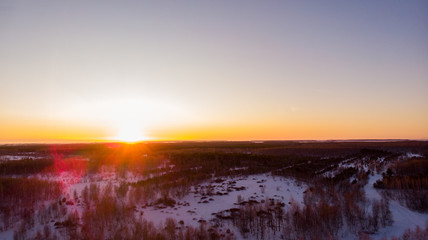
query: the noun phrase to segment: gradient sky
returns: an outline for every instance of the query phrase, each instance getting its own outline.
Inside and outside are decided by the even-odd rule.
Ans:
[[[428,1],[203,1],[56,1],[32,1],[0,0],[0,142],[83,141],[114,139],[122,133],[135,132],[153,140],[187,139],[202,140],[302,139],[346,139],[395,138],[428,139]]]

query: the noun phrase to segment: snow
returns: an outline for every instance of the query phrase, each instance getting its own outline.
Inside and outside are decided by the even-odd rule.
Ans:
[[[278,177],[267,173],[256,175],[229,177],[205,182],[192,188],[191,192],[180,199],[175,199],[178,203],[173,207],[159,208],[159,206],[136,206],[136,217],[141,216],[158,226],[168,218],[173,218],[178,222],[182,220],[186,226],[199,226],[199,221],[204,220],[208,222],[215,218],[215,213],[234,208],[239,208],[238,201],[238,196],[244,201],[253,200],[259,202],[271,198],[280,200],[287,204],[284,208],[288,207],[291,198],[303,205],[303,195],[308,186],[291,178]],[[146,179],[151,176],[128,172],[120,178],[116,172],[101,168],[97,174],[86,175],[82,172],[62,172],[54,174],[37,174],[30,177],[55,181],[62,183],[65,197],[69,200],[73,199],[73,192],[76,191],[80,199],[82,190],[91,184],[95,184],[102,189],[110,183],[117,187],[122,181],[133,183]],[[376,240],[385,237],[400,236],[409,228],[413,229],[417,226],[425,227],[428,218],[428,214],[412,211],[395,200],[390,200],[389,203],[394,222],[391,226],[380,228],[378,232],[370,236]],[[360,159],[352,158],[339,163],[337,168],[324,172],[324,176],[334,176],[347,168],[358,168],[368,170],[368,162],[366,158]],[[382,174],[372,172],[364,188],[366,196],[370,201],[383,199],[379,191],[372,186],[377,180],[382,179]],[[76,211],[81,215],[83,211],[83,206],[75,201],[73,205],[67,205],[68,212]],[[13,227],[0,233],[0,240],[7,239],[13,239]],[[30,157],[26,155],[2,155],[0,159],[17,160]],[[421,154],[407,153],[399,157],[400,160],[415,157],[421,157]],[[166,171],[154,175],[161,175],[173,170],[174,166],[165,164],[160,167]],[[386,163],[384,156],[376,159],[376,164]],[[229,228],[236,233],[231,224],[226,222],[223,227]],[[346,239],[356,237],[350,234],[340,236]],[[246,169],[247,168],[230,168],[231,172]],[[34,233],[38,227],[36,226],[29,232]],[[203,194],[203,192],[212,192],[212,194]],[[195,170],[201,168],[195,166]]]
[[[413,211],[402,205],[396,200],[389,200],[390,208],[394,221],[392,225],[384,228],[380,228],[378,232],[370,236],[376,240],[385,237],[400,236],[408,229],[414,229],[418,226],[424,228],[428,220],[428,214],[421,213]],[[369,176],[368,183],[363,187],[367,198],[371,201],[376,200],[380,200],[383,198],[379,191],[372,186],[377,180],[381,180],[383,177],[381,173],[373,173]],[[368,167],[367,163],[364,158],[359,164],[351,160],[355,160],[357,159],[350,159],[350,160],[346,160],[339,164],[338,168],[324,173],[323,176],[330,176],[334,177],[340,170],[342,168],[359,167],[367,171]],[[412,153],[407,153],[399,158],[402,160],[414,157],[421,157],[421,155]],[[385,157],[381,157],[376,160],[377,164],[381,164],[385,162]],[[348,237],[352,237],[349,234]]]
[[[306,189],[306,185],[297,182],[291,179],[280,177],[276,177],[266,174],[260,175],[251,175],[246,177],[234,178],[228,178],[221,183],[212,183],[211,186],[214,186],[214,194],[218,191],[226,192],[227,188],[227,183],[235,181],[234,187],[245,187],[245,190],[229,192],[228,195],[217,195],[207,196],[201,201],[202,195],[194,191],[179,200],[180,203],[186,203],[185,206],[181,205],[174,208],[158,209],[155,207],[141,208],[143,207],[136,208],[143,213],[143,217],[157,224],[169,217],[176,218],[177,221],[183,220],[186,225],[199,226],[198,220],[202,219],[208,221],[214,217],[213,214],[227,209],[240,207],[236,203],[239,195],[246,201],[250,199],[255,200],[259,202],[267,198],[280,199],[287,204],[292,196],[296,201],[303,204],[303,193]],[[206,183],[200,187],[206,187],[210,185]],[[207,204],[202,202],[208,200]]]
[[[14,229],[12,228],[10,229],[6,230],[8,231],[0,232],[0,240],[8,240],[13,239],[14,231]]]
[[[0,161],[14,161],[26,159],[32,159],[32,160],[48,158],[45,156],[38,156],[32,154],[28,154],[26,155],[1,155],[0,157]]]
[[[424,157],[422,155],[414,153],[408,152],[407,152],[405,156],[407,158],[420,157]]]
[[[145,219],[153,221],[156,226],[165,221],[166,218],[170,217],[174,218],[178,221],[183,220],[185,225],[198,226],[201,219],[208,221],[214,218],[215,213],[232,208],[240,208],[236,205],[239,194],[244,201],[253,200],[260,202],[268,198],[278,199],[287,204],[292,197],[296,202],[303,204],[303,193],[307,188],[306,184],[300,183],[292,179],[264,174],[259,175],[255,175],[223,178],[222,181],[206,182],[197,186],[187,195],[180,199],[174,199],[178,202],[175,207],[169,207],[161,209],[156,206],[144,207],[146,206],[136,206],[136,215],[138,218],[141,214]],[[88,176],[84,176],[67,172],[63,172],[59,174],[47,175],[35,175],[34,177],[41,179],[51,180],[60,182],[63,186],[64,195],[68,200],[72,200],[74,190],[80,196],[83,189],[91,184],[95,184],[102,189],[110,183],[117,187],[121,181],[132,182],[136,181],[135,176],[128,175],[124,178],[118,177],[116,173],[107,171]],[[83,206],[75,201],[73,205],[67,205],[68,212],[72,212],[77,211],[80,215],[83,211]],[[209,188],[211,186],[213,195],[209,195],[203,196],[202,192]],[[224,193],[224,195],[215,195],[219,192]]]
[[[364,186],[364,190],[367,198],[372,199],[381,200],[382,198],[382,197],[378,191],[373,186],[374,183],[378,180],[382,179],[382,175],[380,174],[374,174],[373,176],[369,176],[369,178],[368,183]]]
[[[380,239],[384,237],[400,236],[409,228],[413,229],[419,226],[423,228],[428,220],[428,214],[424,214],[412,211],[405,207],[401,205],[397,201],[393,200],[395,201],[390,201],[390,209],[392,213],[394,222],[392,225],[385,228],[380,229],[378,233],[372,235],[372,237],[376,239]]]
[[[328,178],[332,178],[336,176],[336,175],[340,173],[344,170],[348,168],[354,168],[356,167],[355,158],[349,158],[351,159],[347,159],[339,163],[337,167],[331,170],[327,171],[324,171],[327,169],[323,169],[317,172],[317,174],[322,173],[322,175],[324,177]],[[331,165],[327,168],[331,168],[335,166],[334,165]],[[323,173],[321,172],[325,172]]]
[[[381,239],[384,237],[401,236],[404,232],[406,230],[410,228],[413,229],[417,227],[415,226],[425,227],[426,223],[428,220],[428,214],[425,214],[413,211],[401,205],[398,201],[394,200],[390,200],[389,202],[392,215],[394,221],[392,225],[384,228],[379,229],[377,233],[371,235],[372,238],[377,239]],[[378,191],[373,187],[373,183],[375,183],[378,179],[382,179],[382,174],[375,174],[372,176],[370,176],[368,183],[364,188],[367,198],[372,200],[375,199],[379,200],[383,198]]]

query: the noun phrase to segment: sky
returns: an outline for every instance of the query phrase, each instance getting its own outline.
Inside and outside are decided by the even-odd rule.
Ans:
[[[428,139],[428,1],[256,1],[252,0],[186,1],[56,1],[42,1],[0,0],[0,142],[52,142],[130,140],[211,140],[392,139]]]

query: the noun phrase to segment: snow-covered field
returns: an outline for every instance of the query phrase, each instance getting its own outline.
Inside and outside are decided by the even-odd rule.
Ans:
[[[179,198],[173,198],[177,202],[171,206],[151,202],[144,204],[138,203],[132,208],[136,217],[141,217],[154,223],[155,226],[163,226],[167,218],[172,218],[182,226],[188,226],[197,227],[202,223],[208,222],[214,225],[219,222],[219,216],[230,213],[232,209],[237,209],[246,203],[264,203],[272,200],[278,200],[286,205],[281,207],[287,212],[291,202],[297,203],[304,207],[303,199],[305,193],[309,186],[292,178],[276,176],[269,173],[253,175],[240,175],[211,179],[191,187],[190,192]],[[67,204],[63,204],[67,213],[77,212],[81,217],[86,207],[83,201],[82,191],[94,184],[101,190],[105,189],[110,183],[114,188],[118,188],[122,183],[131,184],[154,176],[142,176],[129,172],[119,176],[117,172],[105,169],[90,175],[77,171],[66,171],[58,173],[42,174],[36,174],[28,177],[61,183],[63,193],[61,198],[67,198]],[[360,169],[366,172],[371,169],[367,184],[363,187],[368,204],[366,210],[370,211],[373,200],[380,200],[385,198],[378,189],[374,188],[373,184],[382,178],[382,174],[386,172],[388,165],[383,156],[371,161],[366,158],[351,158],[344,160],[337,165],[328,167],[328,171],[318,171],[321,176],[333,178],[348,168]],[[385,237],[401,236],[408,228],[413,229],[417,226],[424,228],[428,220],[428,214],[413,211],[402,205],[396,200],[389,199],[389,205],[393,221],[392,225],[380,228],[378,232],[370,235],[373,239],[379,240]],[[223,221],[219,228],[220,231],[230,230],[238,239],[243,238],[238,229],[229,221]],[[341,239],[355,239],[357,235],[348,233],[346,223],[337,236]],[[0,233],[0,239],[13,239],[13,232],[19,227],[16,225]],[[414,157],[421,157],[417,154],[407,153],[396,158],[400,161]],[[28,235],[32,236],[44,226],[36,223],[34,227],[28,231]],[[166,168],[164,165],[165,172],[160,172],[156,176],[169,173],[175,167],[172,165]],[[373,171],[373,163],[381,166],[377,171]],[[130,191],[128,191],[124,201],[130,201]],[[56,220],[49,223],[52,229],[56,229],[54,224]],[[231,172],[247,168],[230,168]],[[350,182],[358,180],[356,176],[349,178]],[[161,197],[159,191],[153,199]],[[252,240],[254,236],[247,236]],[[68,204],[69,200],[73,203]]]
[[[177,221],[183,220],[186,225],[199,226],[199,220],[208,221],[212,219],[215,213],[232,208],[239,207],[238,200],[245,201],[251,200],[261,202],[267,199],[277,199],[287,203],[293,198],[298,204],[303,204],[303,193],[307,188],[306,184],[294,180],[289,178],[280,177],[269,174],[261,174],[257,175],[223,178],[219,181],[214,182],[212,181],[204,183],[192,188],[190,193],[182,198],[178,199],[175,207],[143,206],[145,205],[136,206],[136,215],[141,215],[148,220],[152,221],[157,225],[169,217],[177,218]],[[102,189],[110,182],[117,187],[124,179],[117,178],[114,173],[105,173],[90,179],[86,177],[78,179],[63,172],[59,178],[65,187],[65,196],[71,199],[75,190],[80,195],[83,189],[91,184],[95,184]],[[77,210],[80,214],[82,211],[82,205],[75,205],[69,206],[70,211]],[[203,194],[209,191],[213,194]]]
[[[287,203],[292,199],[300,204],[303,204],[303,193],[307,187],[307,185],[288,178],[280,177],[269,174],[254,175],[224,178],[213,181],[203,183],[192,188],[191,192],[180,199],[177,199],[177,204],[173,207],[161,207],[157,205],[149,206],[140,205],[135,208],[136,217],[142,217],[152,222],[157,226],[161,225],[168,218],[174,218],[178,222],[183,220],[184,226],[191,226],[195,227],[199,226],[200,222],[209,222],[215,218],[215,214],[233,208],[239,208],[239,201],[251,201],[264,202],[273,199],[277,199]],[[89,186],[94,183],[101,189],[111,182],[114,186],[118,186],[123,179],[118,178],[114,173],[108,173],[98,174],[90,178],[86,177],[79,178],[74,175],[66,173],[61,173],[56,180],[61,182],[64,187],[64,195],[68,199],[73,199],[73,193],[77,192],[80,200],[82,198],[81,193],[84,188]],[[68,213],[76,211],[81,215],[84,210],[84,206],[81,201],[66,206]],[[10,239],[13,235],[13,229],[0,233],[0,239]],[[226,224],[224,228],[230,229],[234,232],[235,236],[239,236],[239,232],[230,224]],[[36,225],[31,233],[35,234],[36,229],[41,229],[41,226]],[[212,192],[212,194],[203,194],[208,192]],[[51,176],[49,180],[53,180]]]
[[[191,193],[179,200],[178,206],[173,208],[157,209],[157,207],[138,207],[137,210],[142,213],[145,218],[156,223],[163,221],[168,217],[172,217],[184,221],[185,225],[189,225],[198,226],[200,220],[208,221],[215,216],[212,214],[225,210],[239,207],[238,198],[242,199],[242,201],[246,201],[251,200],[260,202],[270,198],[277,199],[287,202],[292,198],[298,202],[303,204],[303,193],[306,189],[306,185],[287,178],[278,177],[274,177],[269,174],[264,174],[260,175],[252,175],[244,177],[232,178],[227,178],[223,181],[219,183],[203,184],[199,185],[197,190],[193,188]],[[212,189],[213,195],[209,196],[203,196],[200,191],[210,187],[214,188]]]

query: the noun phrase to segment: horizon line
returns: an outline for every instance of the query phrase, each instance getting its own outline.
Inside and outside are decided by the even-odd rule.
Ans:
[[[112,140],[99,140],[65,141],[16,141],[4,142],[0,141],[0,145],[32,145],[65,144],[104,144],[111,143],[130,144],[153,143],[171,143],[194,142],[251,142],[255,143],[272,142],[299,142],[303,143],[316,142],[389,142],[412,141],[428,141],[428,138],[415,139],[399,138],[354,138],[356,139],[351,138],[347,139],[280,139],[282,140],[274,139],[265,139],[243,140],[226,140],[222,139],[214,140],[176,140],[172,139],[168,140],[153,140],[155,139],[131,142]]]

